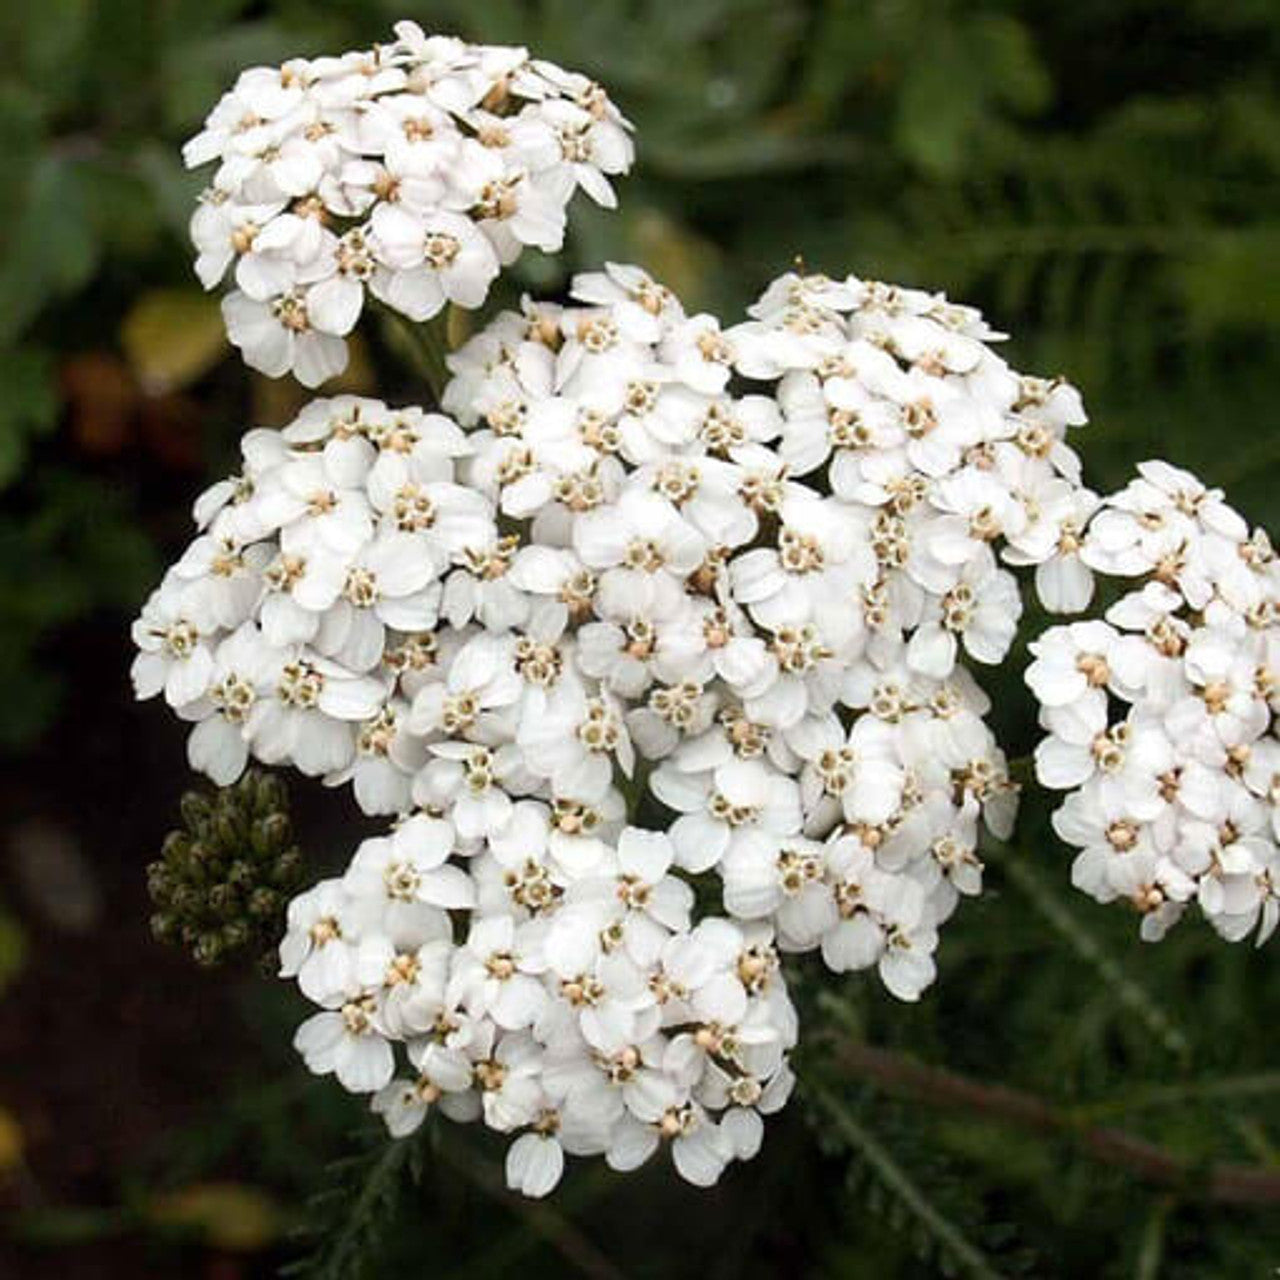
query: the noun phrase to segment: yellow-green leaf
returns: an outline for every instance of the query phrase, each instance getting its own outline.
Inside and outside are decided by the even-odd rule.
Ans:
[[[131,309],[122,325],[121,340],[128,361],[143,390],[152,395],[160,395],[186,387],[203,375],[223,357],[227,346],[221,310],[216,299],[195,290],[170,289],[145,294]]]
[[[217,1248],[238,1252],[253,1252],[263,1249],[279,1238],[285,1226],[283,1213],[274,1199],[261,1189],[232,1182],[210,1182],[191,1185],[158,1198],[151,1206],[151,1216],[158,1224],[197,1231],[208,1244]]]

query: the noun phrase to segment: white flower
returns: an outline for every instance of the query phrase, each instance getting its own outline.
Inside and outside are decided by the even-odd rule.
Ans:
[[[562,1146],[551,1133],[526,1133],[515,1140],[508,1150],[505,1163],[506,1184],[509,1188],[532,1198],[543,1198],[553,1190],[561,1178],[564,1166],[564,1152]]]
[[[430,744],[431,757],[414,782],[413,793],[419,802],[448,813],[460,836],[466,840],[493,836],[505,828],[512,814],[511,793],[521,789],[528,778],[519,750],[510,744],[495,749],[471,742],[449,741]]]
[[[782,947],[791,950],[805,950],[815,945],[821,936],[837,922],[836,901],[825,879],[825,859],[820,844],[800,837],[778,838],[761,833],[748,836],[737,843],[723,861],[725,907],[734,915],[746,919],[775,918]]]
[[[1011,575],[994,567],[988,556],[981,556],[964,564],[958,582],[941,596],[927,601],[925,617],[908,645],[907,660],[912,669],[936,679],[946,679],[954,668],[960,644],[977,661],[987,664],[998,664],[1005,656],[1014,638],[1022,611],[1021,596]]]
[[[220,629],[230,631],[249,618],[257,602],[263,586],[263,571],[270,557],[270,551],[260,543],[243,544],[233,538],[202,535],[192,542],[171,571],[173,582],[180,585],[184,611],[204,633],[212,633]]]
[[[977,557],[986,545],[1001,537],[1015,544],[1025,530],[1027,522],[1026,510],[1001,476],[975,467],[967,467],[941,480],[932,487],[930,495],[932,505],[945,514],[929,523],[927,541],[929,554],[943,565],[961,565]]]
[[[336,786],[351,780],[357,802],[363,812],[370,815],[401,814],[410,806],[413,776],[426,760],[426,748],[407,728],[408,705],[401,699],[388,699],[372,717],[359,725],[355,735],[355,755],[350,765],[325,777],[325,785]]]
[[[489,1127],[500,1132],[509,1132],[534,1123],[543,1111],[546,1098],[541,1082],[544,1050],[528,1033],[499,1032],[495,1029],[491,1034],[501,1037],[491,1055],[477,1063],[473,1069],[482,1090],[483,1118]]]
[[[222,309],[230,342],[239,348],[249,366],[274,378],[291,371],[304,386],[315,387],[342,372],[348,363],[346,345],[341,337],[321,329],[318,317],[311,316],[308,289],[293,288],[268,300],[256,300],[239,291],[231,293],[223,300]]]
[[[355,978],[356,943],[358,939],[358,907],[346,892],[340,879],[325,880],[292,900],[287,911],[287,932],[279,947],[281,977],[296,977],[303,994],[317,1003],[330,1006],[353,989]]]
[[[303,581],[293,587],[294,597],[306,608],[321,612],[330,603],[332,586],[308,573],[310,558],[318,553],[351,556],[372,536],[373,524],[368,496],[356,482],[363,481],[368,466],[359,452],[326,449],[319,455],[310,454],[290,459],[262,479],[256,499],[263,518],[279,531],[282,553],[299,561],[296,570]]]
[[[358,675],[318,656],[285,656],[272,661],[269,689],[254,703],[244,727],[255,756],[267,763],[291,762],[306,774],[315,776],[340,770],[350,763],[356,746],[352,723],[367,720],[375,714],[385,697],[385,686],[377,679]]]
[[[479,1108],[470,1087],[472,1078],[471,1064],[463,1053],[432,1042],[418,1042],[408,1050],[419,1073],[415,1080],[396,1079],[377,1092],[371,1100],[371,1109],[382,1116],[393,1138],[408,1136],[421,1126],[431,1108],[435,1107],[455,1121],[476,1120]]]
[[[598,204],[612,209],[617,199],[606,176],[627,172],[633,159],[633,146],[620,120],[607,113],[594,113],[572,102],[553,100],[543,104],[542,117],[558,137],[560,160],[544,175],[550,187],[562,199],[567,199],[576,187],[580,187]]]
[[[839,607],[845,608],[858,589],[870,584],[875,565],[865,533],[839,504],[810,495],[785,498],[780,513],[782,522],[776,548],[750,550],[730,561],[730,576],[734,599],[746,608],[756,622],[771,630],[793,627],[815,620],[839,632],[840,618],[832,616]]]
[[[197,701],[205,695],[215,674],[215,661],[209,644],[183,606],[183,593],[172,580],[167,580],[149,598],[138,620],[133,624],[132,637],[140,651],[134,661],[131,671],[136,697],[149,699],[162,691],[171,707],[178,708]]]
[[[445,1014],[445,993],[453,951],[452,936],[446,919],[426,926],[404,930],[393,936],[384,932],[371,932],[362,938],[356,954],[356,975],[363,989],[374,993],[378,1000],[377,1021],[379,1030],[389,1038],[403,1039],[433,1030]]]
[[[388,304],[415,321],[427,321],[451,301],[472,310],[482,303],[500,267],[490,242],[472,222],[459,215],[441,210],[420,216],[392,204],[376,208],[370,224],[380,259],[392,270],[387,278],[374,277],[374,286]]]
[[[735,355],[733,344],[722,334],[719,321],[712,315],[700,314],[685,319],[681,318],[672,326],[661,347],[661,353],[673,367],[675,380],[705,395],[715,395],[725,390]]]
[[[1093,599],[1093,574],[1083,559],[1084,529],[1100,503],[1096,494],[1074,482],[1044,472],[1042,460],[1008,444],[998,454],[1000,470],[1011,480],[1011,491],[1030,516],[1019,533],[1011,534],[1001,556],[1007,564],[1018,566],[1036,565],[1035,580],[1037,594],[1044,607],[1054,613],[1082,613]]]
[[[899,755],[897,736],[892,726],[871,716],[860,717],[846,735],[837,718],[833,715],[809,721],[791,736],[791,745],[807,763],[801,775],[801,799],[806,815],[806,829],[823,834],[839,816],[846,821],[877,826],[886,824],[900,807],[906,778]]]
[[[678,866],[695,873],[712,869],[754,830],[781,836],[798,834],[801,824],[799,790],[796,784],[763,760],[732,758],[704,772],[687,773],[664,763],[649,780],[654,793],[663,803],[680,814],[670,831]]]
[[[486,631],[478,633],[457,651],[443,681],[427,685],[415,696],[409,723],[415,733],[428,737],[440,733],[496,746],[510,736],[512,726],[510,714],[521,694],[522,684],[515,665],[514,643],[507,637],[494,635]]]
[[[1100,901],[1127,900],[1142,914],[1142,938],[1156,941],[1179,919],[1192,898],[1222,937],[1238,941],[1256,926],[1268,935],[1277,912],[1270,868],[1276,859],[1276,798],[1266,773],[1274,739],[1270,669],[1275,651],[1273,554],[1265,535],[1250,535],[1243,519],[1193,476],[1163,463],[1146,463],[1127,488],[1104,500],[1085,534],[1084,559],[1107,572],[1147,579],[1107,610],[1107,621],[1053,629],[1031,647],[1037,658],[1026,677],[1042,705],[1040,721],[1050,734],[1036,751],[1038,775],[1045,784],[1070,792],[1053,819],[1059,835],[1080,850],[1072,869],[1073,883]],[[1122,722],[1108,726],[1109,700],[1128,705]]]
[[[611,616],[626,616],[634,612],[672,613],[683,596],[682,579],[699,566],[707,549],[704,539],[685,521],[674,506],[652,491],[629,487],[615,505],[583,515],[574,524],[574,547],[586,567],[600,572],[600,608]]]
[[[273,673],[279,669],[281,655],[267,643],[254,623],[246,622],[220,642],[214,655],[213,668],[205,698],[195,704],[187,704],[180,714],[200,720],[188,739],[188,758],[192,767],[205,773],[220,786],[230,785],[242,774],[248,759],[249,749],[245,734],[246,721],[259,696],[268,686]]]
[[[295,1033],[294,1045],[311,1071],[317,1074],[334,1073],[345,1089],[356,1093],[375,1093],[389,1082],[394,1071],[394,1055],[390,1044],[377,1030],[375,1024],[376,1007],[372,996],[362,995],[345,1002],[338,1011],[317,1013],[305,1021]]]
[[[346,336],[362,313],[366,290],[413,319],[426,319],[450,301],[471,309],[482,304],[501,263],[513,263],[527,244],[555,253],[564,241],[567,205],[579,185],[600,204],[616,203],[607,176],[627,172],[634,156],[625,123],[601,89],[546,63],[532,64],[523,49],[482,48],[423,34],[411,24],[399,24],[395,41],[368,51],[253,69],[243,74],[183,151],[188,166],[220,162],[191,224],[200,280],[213,289],[233,267],[238,290],[227,299],[227,331],[252,366],[275,377],[291,370],[305,385],[315,385],[346,367]]]
[[[576,305],[535,304],[501,315],[449,357],[448,417],[347,396],[315,402],[284,430],[248,434],[240,474],[205,493],[196,512],[202,533],[164,583],[140,628],[139,692],[173,686],[197,762],[229,778],[252,756],[352,785],[360,808],[397,818],[389,833],[361,842],[344,875],[292,903],[281,968],[321,1010],[297,1038],[307,1065],[368,1093],[393,1134],[413,1132],[431,1107],[510,1135],[508,1181],[526,1195],[548,1195],[572,1154],[633,1168],[666,1142],[683,1177],[703,1186],[761,1147],[763,1117],[786,1102],[798,1029],[779,953],[816,950],[834,972],[873,969],[896,998],[916,1001],[935,978],[940,928],[982,885],[981,839],[1012,835],[1019,791],[987,721],[992,708],[969,668],[1006,659],[1023,607],[1012,569],[1033,570],[1045,604],[1081,608],[1107,555],[1153,577],[1095,621],[1054,630],[1034,643],[1029,678],[1048,739],[1035,754],[1041,779],[1070,792],[1054,826],[1077,851],[1074,881],[1100,899],[1134,902],[1154,938],[1194,899],[1224,938],[1275,927],[1280,752],[1271,730],[1280,643],[1271,632],[1280,576],[1265,538],[1246,537],[1214,496],[1156,468],[1139,491],[1098,505],[1064,436],[1084,415],[1070,387],[1017,376],[987,345],[996,336],[974,311],[921,291],[792,274],[775,283],[742,326],[694,315],[642,270],[613,264],[570,285]],[[303,333],[347,333],[370,293],[413,316],[483,301],[496,271],[526,244],[559,245],[572,186],[610,199],[603,175],[630,159],[624,124],[597,88],[511,50],[474,48],[406,25],[376,53],[296,65],[301,97],[240,142],[230,108],[205,138],[227,190],[200,219],[210,281],[234,266],[249,303],[294,296]],[[705,915],[705,888],[735,919]],[[1148,525],[1176,526],[1181,542],[1151,537]]]
[[[635,764],[634,752],[617,704],[607,693],[593,698],[579,685],[558,686],[547,699],[543,712],[524,721],[517,737],[529,770],[554,782],[558,795],[592,803],[602,798],[612,781],[615,763],[624,776],[630,776]]]
[[[368,671],[375,667],[383,655],[387,626],[407,632],[429,629],[436,621],[440,588],[432,584],[440,568],[430,542],[414,533],[382,533],[352,556],[321,552],[307,559],[306,607],[324,612],[312,643],[317,650],[354,671]]]
[[[447,930],[441,911],[468,907],[474,904],[474,888],[466,872],[446,862],[455,848],[455,831],[449,823],[418,814],[399,824],[389,836],[367,839],[359,846],[342,882],[367,923],[394,938],[425,938]]]
[[[1141,681],[1141,674],[1131,657],[1133,650],[1113,627],[1102,621],[1089,621],[1051,629],[1029,646],[1035,659],[1027,669],[1026,681],[1041,704],[1047,707],[1066,707],[1084,698],[1096,701],[1104,706],[1108,689],[1122,698]]]
[[[533,1025],[547,1002],[546,992],[536,976],[544,967],[539,950],[525,925],[517,927],[511,916],[496,916],[475,921],[456,963],[450,990],[476,1017],[488,1015],[503,1030],[517,1030]]]
[[[916,1002],[923,992],[935,980],[936,970],[933,954],[938,944],[938,934],[934,928],[924,925],[909,930],[900,926],[892,927],[887,935],[885,947],[877,965],[879,976],[891,994],[906,1002]]]
[[[1122,794],[1127,811],[1147,820],[1158,816],[1165,806],[1171,775],[1177,772],[1176,748],[1158,722],[1132,717],[1115,725],[1108,725],[1105,702],[1089,699],[1064,707],[1043,709],[1040,720],[1050,733],[1035,750],[1037,777],[1044,786],[1057,790],[1071,790],[1098,776],[1102,790]]]
[[[285,208],[283,200],[264,205],[241,205],[230,200],[224,192],[208,191],[203,195],[190,223],[191,238],[199,253],[194,266],[197,275],[205,289],[211,289],[220,283],[233,263],[251,253],[262,227]],[[292,280],[286,280],[281,283],[286,287]]]

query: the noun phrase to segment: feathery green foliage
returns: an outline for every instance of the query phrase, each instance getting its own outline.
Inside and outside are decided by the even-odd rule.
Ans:
[[[0,667],[14,699],[0,741],[28,743],[57,716],[61,645],[88,619],[128,607],[181,533],[198,473],[216,474],[245,424],[284,417],[280,396],[215,347],[170,385],[130,361],[126,320],[156,287],[194,291],[184,227],[199,181],[182,172],[176,149],[242,65],[368,44],[402,16],[488,42],[519,42],[598,77],[638,126],[638,166],[614,215],[577,206],[571,251],[562,258],[523,257],[517,286],[553,292],[583,263],[639,260],[694,305],[732,314],[799,253],[810,267],[945,289],[1009,331],[1015,365],[1080,383],[1094,423],[1080,439],[1094,488],[1121,484],[1134,462],[1158,452],[1225,486],[1252,520],[1280,527],[1280,13],[1269,0],[1082,0],[1063,6],[994,0],[379,0],[323,5],[294,0],[19,0],[0,20],[13,71],[0,92],[0,137],[5,143],[0,289],[6,396],[0,408],[0,618],[7,636]],[[239,1112],[236,1158],[247,1175],[334,1187],[319,1207],[308,1276],[597,1272],[710,1280],[791,1273],[908,1280],[940,1274],[1200,1280],[1270,1275],[1280,1263],[1280,1213],[1224,1194],[1223,1165],[1280,1181],[1280,1091],[1273,1029],[1280,1011],[1277,951],[1227,946],[1190,919],[1157,948],[1138,943],[1135,920],[1075,895],[1043,806],[1031,805],[1010,848],[991,849],[986,896],[963,905],[940,950],[940,980],[918,1006],[901,1006],[864,978],[819,997],[800,975],[808,1094],[768,1129],[764,1153],[709,1195],[679,1187],[660,1168],[618,1184],[575,1169],[542,1219],[485,1192],[423,1142],[374,1145],[328,1179],[334,1123],[289,1124],[274,1094]],[[911,1085],[916,1065],[935,1065],[983,1088],[1009,1085],[1053,1114],[1037,1125]],[[1034,739],[1019,654],[987,680],[1010,756],[1025,755]],[[281,1043],[300,1012],[286,992],[255,990],[247,1006]],[[1093,1142],[1098,1126],[1160,1150],[1160,1177]],[[394,349],[375,337],[368,353],[389,398],[414,392]],[[900,1079],[873,1076],[840,1057],[831,1036],[888,1053]],[[493,1169],[500,1147],[449,1131],[463,1161]],[[157,417],[190,430],[188,456],[150,426]],[[109,357],[118,380],[96,379],[85,355]]]

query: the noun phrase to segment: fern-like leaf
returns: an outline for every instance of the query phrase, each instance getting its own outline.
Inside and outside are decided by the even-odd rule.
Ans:
[[[305,1235],[313,1242],[309,1253],[283,1267],[280,1275],[298,1280],[358,1280],[375,1274],[373,1266],[379,1255],[379,1240],[395,1217],[406,1185],[416,1185],[422,1175],[422,1134],[389,1142],[381,1131],[364,1137],[365,1150],[327,1166],[327,1184],[307,1205]]]

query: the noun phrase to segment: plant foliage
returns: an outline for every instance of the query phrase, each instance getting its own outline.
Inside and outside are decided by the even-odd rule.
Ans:
[[[1117,485],[1135,461],[1159,451],[1225,486],[1252,520],[1280,529],[1280,9],[1265,0],[1082,0],[1062,6],[1003,0],[367,0],[323,5],[284,0],[18,0],[0,18],[9,68],[0,92],[6,179],[0,192],[0,626],[0,673],[10,694],[0,747],[21,748],[57,722],[65,640],[104,615],[117,627],[185,526],[185,500],[251,421],[281,422],[294,402],[229,359],[189,273],[184,226],[198,183],[181,170],[176,148],[242,65],[368,43],[401,16],[480,40],[521,43],[598,77],[641,128],[638,167],[617,215],[582,213],[569,255],[522,259],[523,285],[552,293],[583,262],[639,260],[693,304],[732,312],[800,252],[810,266],[946,289],[1021,336],[1014,363],[1081,384],[1094,421],[1086,452],[1095,488]],[[265,1179],[290,1166],[329,1197],[314,1204],[309,1276],[553,1273],[642,1276],[1086,1276],[1179,1280],[1271,1275],[1280,1261],[1280,1212],[1220,1195],[1224,1163],[1280,1179],[1280,1092],[1274,1036],[1280,993],[1275,953],[1228,947],[1189,922],[1158,948],[1143,948],[1130,922],[1067,891],[1067,859],[1036,810],[1024,814],[1016,848],[991,850],[991,890],[948,930],[937,988],[911,1009],[854,980],[818,1015],[840,1038],[1039,1098],[1057,1119],[1038,1128],[852,1069],[829,1037],[807,1049],[805,1113],[771,1130],[763,1158],[705,1197],[648,1174],[626,1186],[575,1174],[549,1218],[490,1195],[430,1143],[379,1144],[330,1176],[319,1173],[333,1124],[283,1122],[279,1103],[241,1107],[235,1158]],[[1088,1134],[1102,1124],[1169,1156],[1176,1178],[1099,1157]],[[1032,727],[1017,709],[1021,658],[992,678],[1005,740],[1028,748]],[[389,391],[409,385],[391,344],[365,353]],[[256,995],[256,1016],[287,1021],[282,996]],[[458,1158],[484,1167],[487,1148]]]

